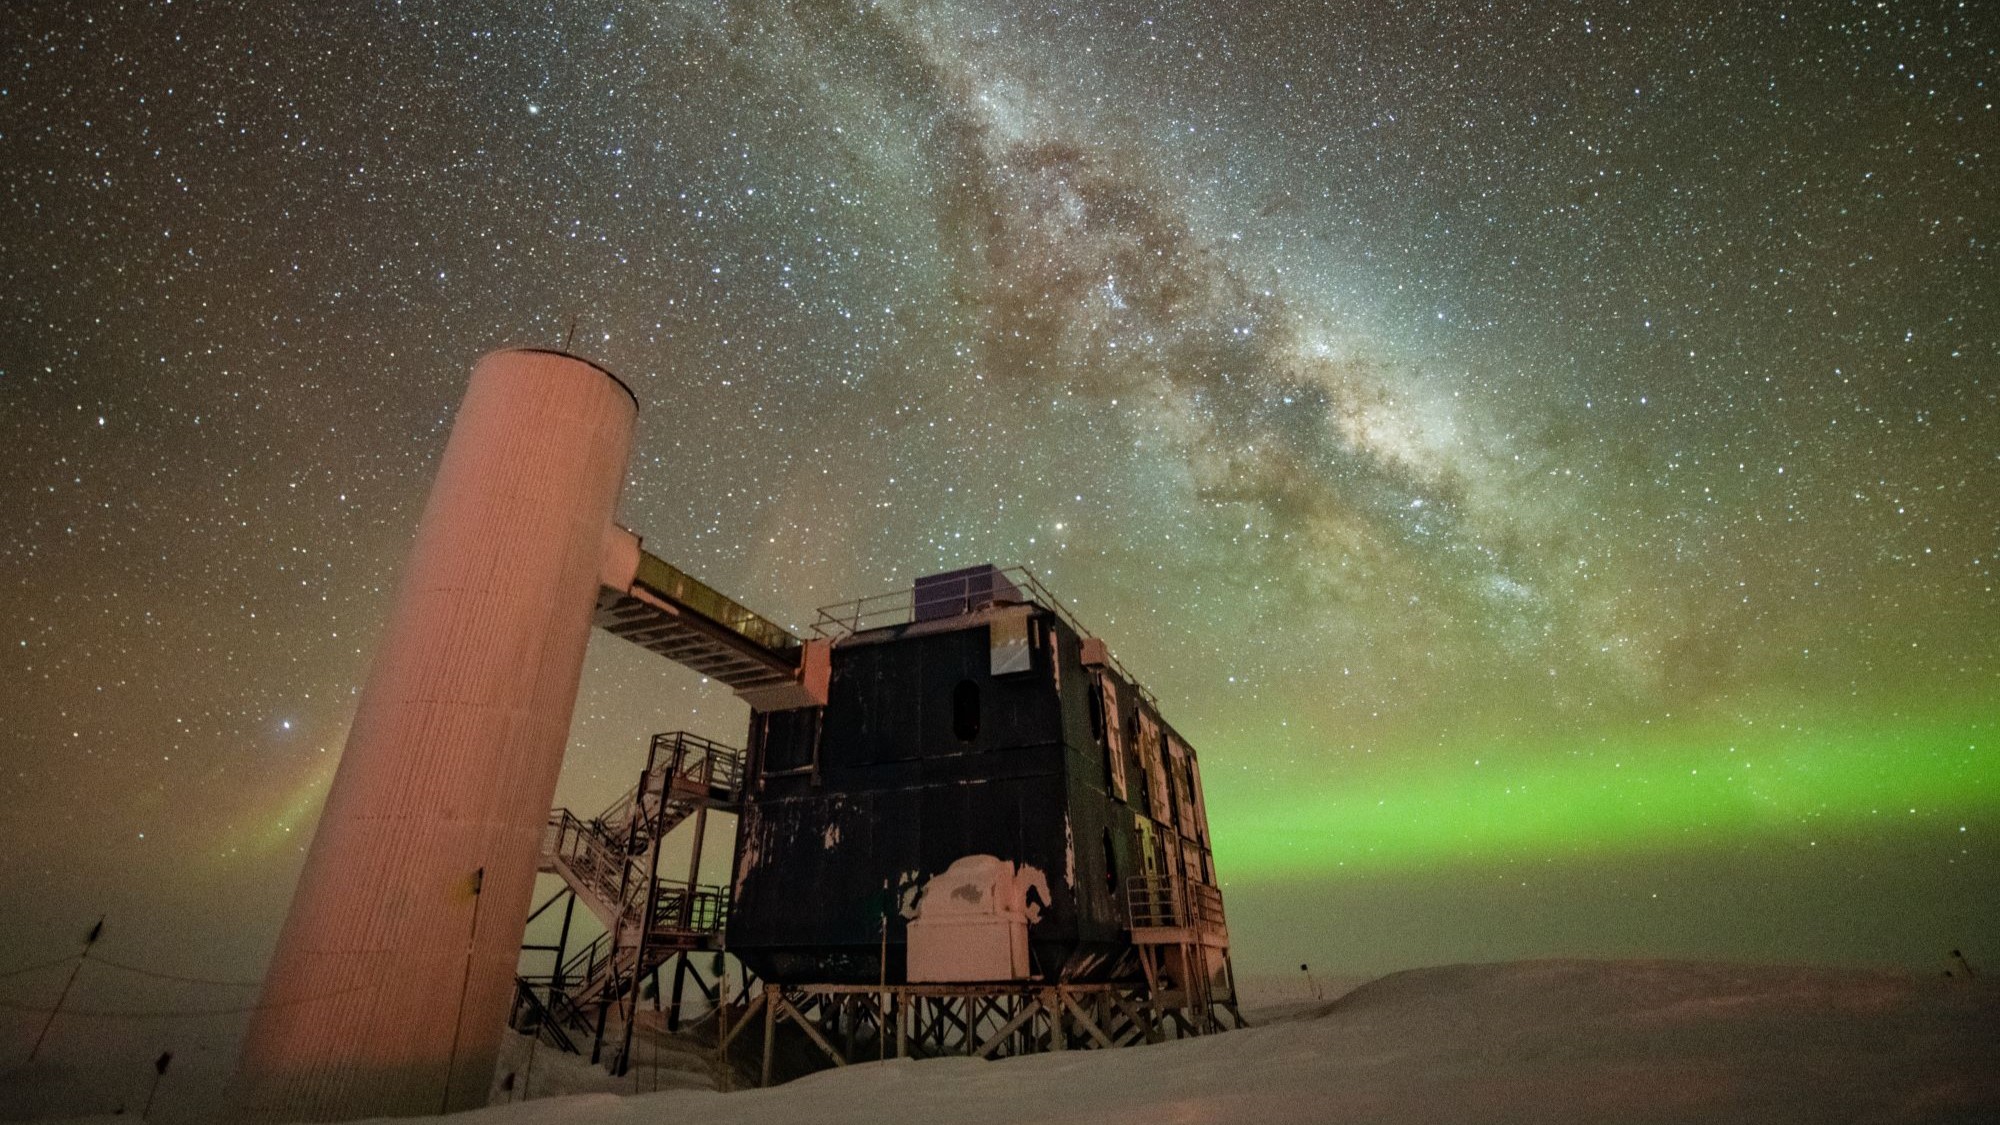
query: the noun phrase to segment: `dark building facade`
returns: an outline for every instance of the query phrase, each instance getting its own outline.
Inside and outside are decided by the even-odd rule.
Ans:
[[[824,983],[1126,980],[1140,976],[1139,935],[1167,924],[1203,929],[1166,971],[1207,976],[1206,992],[1227,987],[1227,947],[1196,754],[1163,718],[1155,700],[1026,572],[979,567],[920,580],[912,591],[822,612],[822,633],[832,638],[825,706],[752,712],[727,947],[766,981]]]

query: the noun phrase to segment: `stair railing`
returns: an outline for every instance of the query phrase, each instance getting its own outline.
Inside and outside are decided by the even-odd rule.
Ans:
[[[556,809],[551,814],[549,824],[553,837],[549,851],[623,915],[637,915],[642,905],[645,874],[636,861],[642,857],[631,856],[623,841],[609,838],[601,827],[581,819],[567,809]]]
[[[726,923],[728,910],[728,889],[715,885],[702,885],[691,888],[684,882],[661,880],[652,919],[654,933],[701,935],[718,933]]]
[[[546,1001],[535,991],[534,982],[527,978],[517,978],[517,988],[509,1025],[518,1030],[533,1033],[554,1047],[572,1054],[581,1053],[569,1033],[574,1027],[558,1016],[554,1008],[563,999],[560,991],[551,991]]]
[[[551,812],[544,835],[544,855],[556,861],[573,894],[579,891],[609,929],[545,977],[517,977],[516,1015],[551,1027],[551,1042],[573,1051],[580,1042],[560,1029],[593,1038],[593,1054],[603,1047],[602,1034],[608,1006],[630,999],[634,1007],[622,1013],[628,1029],[635,1014],[639,980],[674,951],[690,948],[688,939],[719,933],[727,920],[727,888],[658,879],[659,840],[688,817],[696,816],[696,852],[706,807],[733,804],[743,782],[743,752],[679,730],[653,736],[647,765],[637,782],[595,818],[585,819],[562,807]]]
[[[707,800],[714,789],[733,797],[740,787],[743,767],[743,752],[684,731],[675,731],[654,735],[649,760],[669,781],[669,786]]]

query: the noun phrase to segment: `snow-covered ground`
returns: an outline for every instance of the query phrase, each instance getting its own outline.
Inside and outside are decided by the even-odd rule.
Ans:
[[[1675,962],[1537,961],[1413,970],[1373,981],[1336,1000],[1268,1008],[1252,1029],[1204,1039],[1107,1052],[1073,1052],[990,1062],[956,1059],[866,1064],[822,1073],[770,1090],[723,1094],[687,1088],[635,1095],[588,1093],[502,1105],[451,1118],[455,1125],[612,1125],[696,1120],[711,1125],[912,1121],[996,1124],[1061,1120],[1154,1125],[1211,1122],[1690,1122],[2000,1122],[2000,984],[1881,971]],[[698,1062],[672,1057],[662,1062],[681,1084],[699,1084]]]

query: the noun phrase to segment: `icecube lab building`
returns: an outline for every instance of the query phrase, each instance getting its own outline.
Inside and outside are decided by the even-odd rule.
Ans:
[[[822,610],[810,637],[799,638],[652,555],[614,519],[637,401],[607,369],[556,351],[521,349],[492,353],[474,368],[248,1036],[235,1092],[240,1113],[256,1120],[314,1120],[429,1113],[482,1105],[505,1024],[623,1067],[637,1024],[678,1024],[685,982],[702,989],[717,1048],[740,1056],[761,1039],[761,1079],[770,1082],[780,1047],[835,1066],[864,1057],[1107,1047],[1240,1026],[1197,759],[1154,700],[1029,572],[981,566],[920,579],[909,589]],[[743,752],[680,732],[656,737],[632,791],[595,817],[549,809],[581,671],[584,641],[592,624],[730,685],[751,709]],[[703,837],[711,810],[737,813],[739,831],[729,886],[699,885]],[[685,823],[694,837],[685,881],[660,875],[666,836]],[[521,919],[550,918],[561,899],[560,937],[521,946]],[[534,906],[536,871],[560,877],[560,891]],[[706,980],[701,967],[725,953],[741,967]],[[577,908],[603,932],[583,943]]]

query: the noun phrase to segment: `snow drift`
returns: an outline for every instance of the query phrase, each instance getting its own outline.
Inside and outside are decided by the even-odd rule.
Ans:
[[[826,1072],[774,1089],[723,1094],[685,1089],[630,1097],[592,1094],[499,1106],[451,1118],[455,1125],[650,1125],[664,1121],[699,1121],[709,1125],[923,1121],[1007,1125],[1059,1119],[1108,1123],[1306,1122],[1453,1123],[1670,1122],[2000,1122],[2000,987],[1987,980],[1925,978],[1889,971],[1668,962],[1539,961],[1421,969],[1381,978],[1336,1000],[1265,1009],[1259,1026],[1210,1038],[1108,1052],[1071,1052],[991,1062],[957,1059],[869,1064]]]

